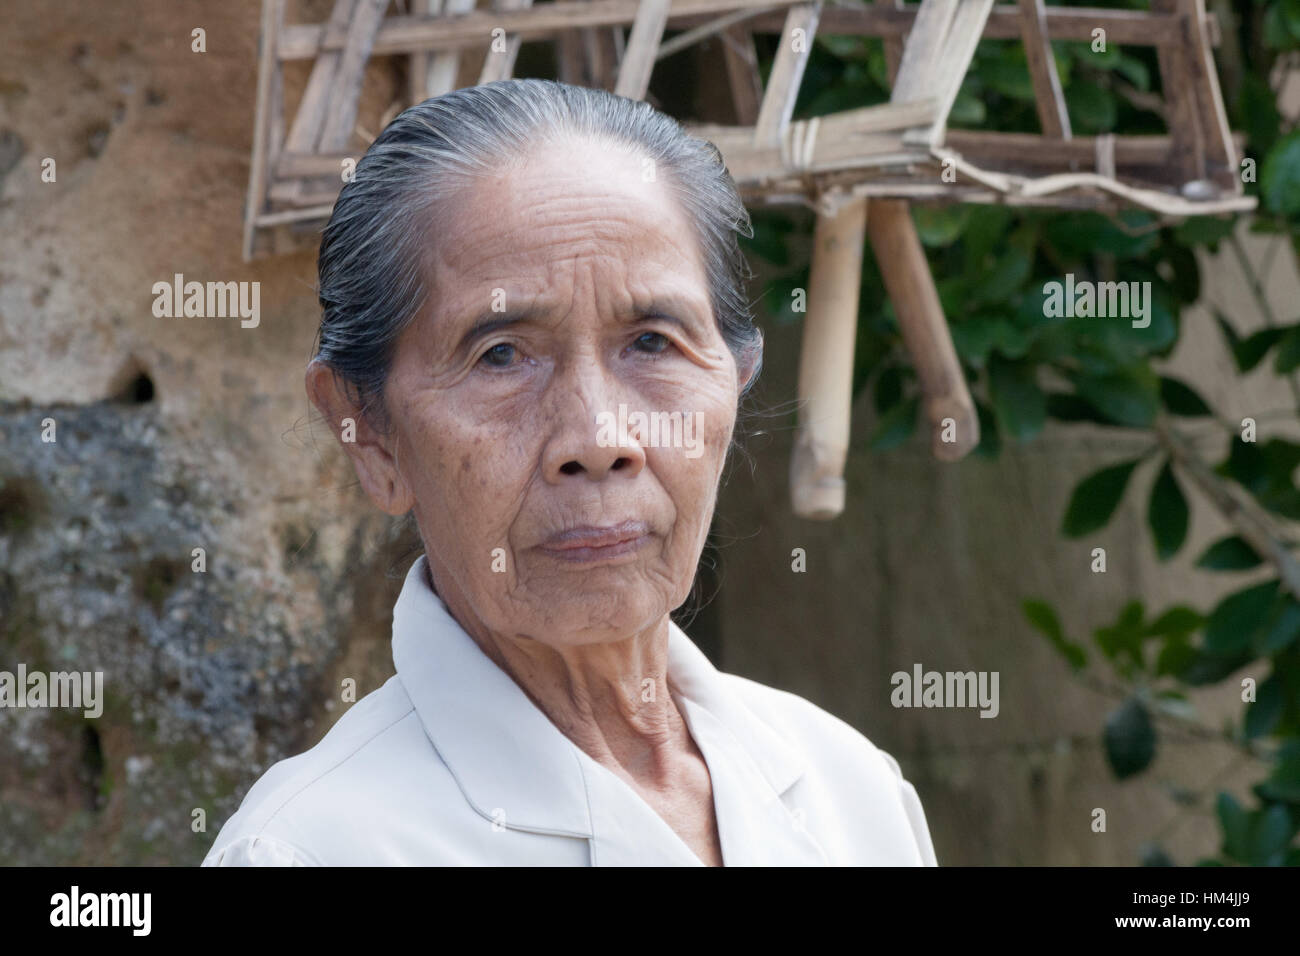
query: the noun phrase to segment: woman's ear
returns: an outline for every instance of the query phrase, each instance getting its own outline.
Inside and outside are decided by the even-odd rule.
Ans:
[[[412,507],[413,497],[397,466],[394,444],[374,427],[353,400],[340,376],[331,368],[318,360],[313,360],[308,367],[305,378],[306,390],[309,398],[327,422],[353,464],[361,485],[374,504],[387,514],[398,516],[407,513]]]

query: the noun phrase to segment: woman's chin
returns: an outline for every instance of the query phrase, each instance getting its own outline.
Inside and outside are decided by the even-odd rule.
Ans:
[[[620,587],[606,589],[588,585],[577,589],[533,596],[528,603],[544,606],[544,610],[532,619],[545,622],[545,634],[529,634],[534,638],[556,646],[571,646],[618,641],[639,634],[664,619],[670,609],[660,593],[639,590],[637,582],[626,582]]]

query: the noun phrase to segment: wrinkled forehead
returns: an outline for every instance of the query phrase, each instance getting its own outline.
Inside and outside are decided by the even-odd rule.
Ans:
[[[429,236],[426,270],[435,294],[434,312],[456,312],[482,306],[487,296],[524,297],[570,292],[577,281],[597,282],[609,308],[626,308],[635,300],[675,298],[709,311],[708,284],[695,233],[672,184],[648,157],[631,148],[578,140],[548,144],[466,183],[442,211],[439,227]]]

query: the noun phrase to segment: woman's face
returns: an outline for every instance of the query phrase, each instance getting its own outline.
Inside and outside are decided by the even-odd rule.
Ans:
[[[585,141],[540,147],[525,163],[490,175],[460,195],[448,228],[434,238],[428,261],[430,300],[399,341],[385,394],[394,500],[381,503],[391,512],[414,509],[438,592],[467,627],[563,646],[616,640],[652,626],[686,600],[706,537],[733,428],[739,391],[753,369],[739,370],[714,321],[704,269],[688,220],[646,159],[622,148]],[[615,528],[606,541],[564,534],[582,528]]]

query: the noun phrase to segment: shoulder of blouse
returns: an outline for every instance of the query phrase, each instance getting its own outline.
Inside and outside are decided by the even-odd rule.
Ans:
[[[321,865],[311,854],[299,847],[265,835],[245,835],[225,844],[220,850],[213,849],[200,865],[207,867],[274,866],[278,867],[293,866],[317,866]]]
[[[845,801],[860,801],[866,792],[888,794],[897,808],[901,810],[911,831],[922,863],[927,866],[938,866],[931,836],[919,796],[913,784],[904,777],[897,759],[876,745],[855,727],[803,697],[735,674],[720,673],[755,716],[790,743],[805,760],[808,773],[837,790]]]
[[[368,761],[369,752],[396,744],[391,737],[403,733],[403,726],[421,742],[425,739],[411,702],[396,675],[378,689],[362,698],[340,717],[320,741],[308,750],[273,764],[251,787],[234,815],[224,824],[201,866],[259,866],[324,865],[311,850],[294,839],[283,826],[294,805],[330,806],[332,791],[354,785],[349,768]]]

